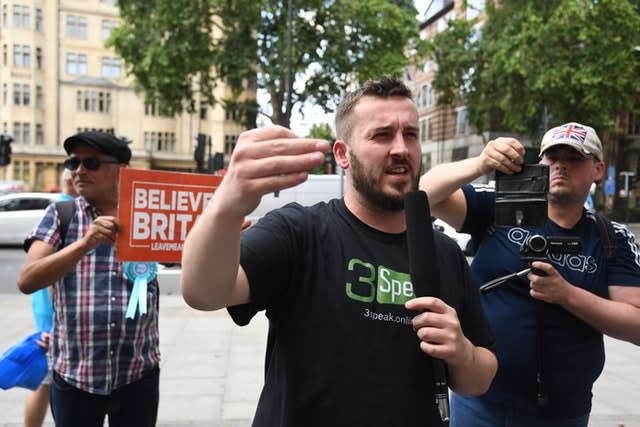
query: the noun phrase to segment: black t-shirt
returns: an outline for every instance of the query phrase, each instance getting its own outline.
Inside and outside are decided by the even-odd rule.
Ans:
[[[228,308],[235,322],[245,326],[258,311],[265,310],[269,321],[264,387],[260,397],[253,425],[258,426],[434,426],[441,425],[434,402],[430,358],[419,349],[419,341],[410,323],[415,313],[404,309],[404,303],[414,297],[409,271],[406,233],[390,234],[377,231],[358,220],[346,207],[342,199],[309,207],[291,204],[270,213],[241,236],[241,264],[249,279],[252,303]],[[441,281],[441,297],[457,311],[465,335],[475,344],[493,349],[494,339],[481,308],[478,294],[465,258],[455,243],[441,233],[436,233],[435,238]]]

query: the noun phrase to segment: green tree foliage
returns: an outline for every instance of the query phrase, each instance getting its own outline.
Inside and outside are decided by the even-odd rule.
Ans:
[[[300,108],[306,101],[313,101],[330,112],[349,85],[386,74],[399,76],[407,61],[404,53],[412,50],[409,44],[417,36],[416,11],[411,0],[292,0],[286,1],[264,0],[118,0],[123,25],[114,31],[108,43],[125,60],[128,73],[134,76],[137,89],[144,92],[147,101],[157,101],[169,112],[193,111],[196,91],[212,105],[218,102],[233,102],[235,108],[256,109],[257,105],[238,102],[238,95],[247,88],[262,89],[268,96],[270,108],[260,111],[275,123],[288,126],[293,108]],[[222,97],[214,95],[215,84],[221,79],[230,90]],[[291,33],[288,32],[289,3],[292,7]],[[287,60],[290,47],[291,61]]]
[[[432,57],[439,64],[433,87],[440,93],[439,104],[468,103],[470,122],[479,129],[504,130],[538,133],[545,128],[562,122],[574,120],[602,129],[613,129],[616,114],[629,108],[638,83],[640,68],[640,56],[634,48],[640,44],[640,14],[637,6],[628,0],[548,0],[543,2],[532,0],[498,2],[490,0],[486,1],[486,20],[480,28],[475,21],[453,20],[449,28],[435,37],[429,46]]]
[[[331,125],[327,123],[322,123],[318,124],[315,124],[310,128],[308,137],[312,138],[316,138],[330,140],[332,139],[334,134],[333,129]]]
[[[323,122],[323,123],[312,125],[309,131],[308,137],[329,140],[327,141],[332,141],[334,137],[333,129],[331,125]],[[326,157],[325,164],[317,168],[310,170],[310,173],[315,174],[319,174],[336,173],[335,168],[335,160],[333,156],[333,151],[328,151],[325,156]],[[331,148],[333,148],[332,144]]]

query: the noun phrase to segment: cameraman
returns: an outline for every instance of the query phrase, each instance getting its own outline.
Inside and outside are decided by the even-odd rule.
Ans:
[[[498,372],[488,392],[480,397],[453,396],[451,404],[451,427],[475,427],[516,425],[520,427],[587,426],[591,408],[592,386],[602,371],[604,363],[604,334],[640,345],[640,258],[632,233],[624,226],[613,222],[617,244],[616,260],[607,262],[593,214],[583,208],[592,183],[603,179],[602,145],[593,128],[576,123],[568,123],[549,130],[542,139],[539,162],[549,166],[548,220],[545,227],[493,227],[495,195],[492,186],[467,184],[495,170],[511,175],[522,170],[525,148],[515,138],[500,138],[490,141],[479,156],[434,167],[421,178],[420,188],[429,194],[432,214],[444,220],[458,230],[472,235],[476,249],[472,270],[479,286],[496,278],[527,269],[527,262],[521,259],[520,248],[527,237],[535,234],[581,238],[583,249],[577,254],[548,254],[548,262],[535,261],[530,264],[541,274],[528,273],[481,297],[483,306],[497,339]],[[542,382],[538,384],[536,379],[541,371]]]

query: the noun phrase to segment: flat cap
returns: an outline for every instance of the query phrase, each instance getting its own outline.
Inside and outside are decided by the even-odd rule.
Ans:
[[[115,157],[120,163],[128,164],[131,158],[132,154],[127,142],[110,134],[101,132],[91,131],[78,133],[66,139],[63,145],[66,152],[70,155],[79,144],[84,144],[100,152]]]

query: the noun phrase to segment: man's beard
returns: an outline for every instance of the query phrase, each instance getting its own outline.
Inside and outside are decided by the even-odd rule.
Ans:
[[[400,211],[404,209],[404,192],[400,195],[396,194],[389,194],[380,189],[381,185],[379,180],[374,177],[372,173],[367,173],[367,169],[358,159],[356,155],[350,152],[350,158],[352,182],[354,187],[362,196],[366,200],[373,206],[386,211]],[[418,188],[419,176],[415,176],[411,187],[412,191]]]

